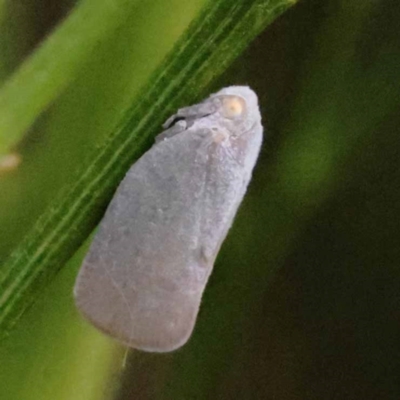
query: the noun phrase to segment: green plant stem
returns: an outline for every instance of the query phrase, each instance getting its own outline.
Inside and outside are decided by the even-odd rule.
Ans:
[[[49,282],[88,236],[98,222],[114,190],[133,161],[139,157],[159,130],[161,124],[171,112],[180,106],[188,104],[203,96],[206,88],[212,80],[221,74],[259,32],[294,2],[289,0],[240,0],[214,0],[207,3],[169,55],[150,79],[148,83],[135,99],[116,128],[101,147],[96,150],[85,169],[72,187],[67,188],[64,196],[57,199],[3,266],[0,284],[0,332],[5,333],[17,322],[22,313],[32,304],[43,286]]]
[[[6,153],[20,140],[25,132],[37,118],[62,91],[75,76],[77,72],[85,63],[98,43],[114,29],[121,24],[135,6],[136,0],[85,0],[77,5],[73,11],[4,84],[0,91],[0,154]]]

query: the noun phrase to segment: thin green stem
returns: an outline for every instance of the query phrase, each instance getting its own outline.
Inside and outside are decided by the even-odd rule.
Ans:
[[[0,329],[3,333],[16,323],[22,313],[33,303],[38,292],[48,283],[88,236],[98,222],[114,190],[133,161],[138,158],[158,131],[163,120],[175,109],[199,98],[213,79],[219,76],[261,30],[292,4],[292,0],[214,0],[208,2],[173,49],[142,90],[132,101],[132,106],[127,111],[117,127],[91,158],[74,185],[65,189],[65,196],[60,196],[40,219],[34,228],[3,266],[0,284]]]
[[[4,84],[0,91],[0,154],[8,152],[22,137],[25,132],[37,118],[74,78],[79,70],[90,56],[98,43],[123,22],[135,6],[136,0],[84,0],[76,6],[74,10]]]

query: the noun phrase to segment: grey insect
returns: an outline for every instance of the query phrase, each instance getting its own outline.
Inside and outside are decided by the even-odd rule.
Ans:
[[[118,188],[107,210],[78,275],[74,291],[77,306],[84,316],[98,328],[126,345],[145,351],[166,352],[179,348],[187,341],[193,331],[203,292],[222,242],[225,238],[244,195],[260,150],[263,132],[257,97],[250,88],[243,86],[233,86],[222,89],[199,104],[180,109],[163,124],[165,130],[157,137],[154,145],[130,169]]]

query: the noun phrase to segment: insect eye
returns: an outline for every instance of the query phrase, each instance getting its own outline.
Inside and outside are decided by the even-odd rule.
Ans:
[[[222,107],[223,115],[228,118],[232,118],[241,116],[245,111],[246,110],[246,106],[245,102],[241,97],[233,96],[228,96],[223,99],[222,103]]]

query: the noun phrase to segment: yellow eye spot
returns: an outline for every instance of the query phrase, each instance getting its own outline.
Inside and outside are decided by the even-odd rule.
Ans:
[[[233,96],[228,96],[223,99],[223,113],[225,117],[232,118],[242,115],[245,110],[245,102],[241,97]]]

